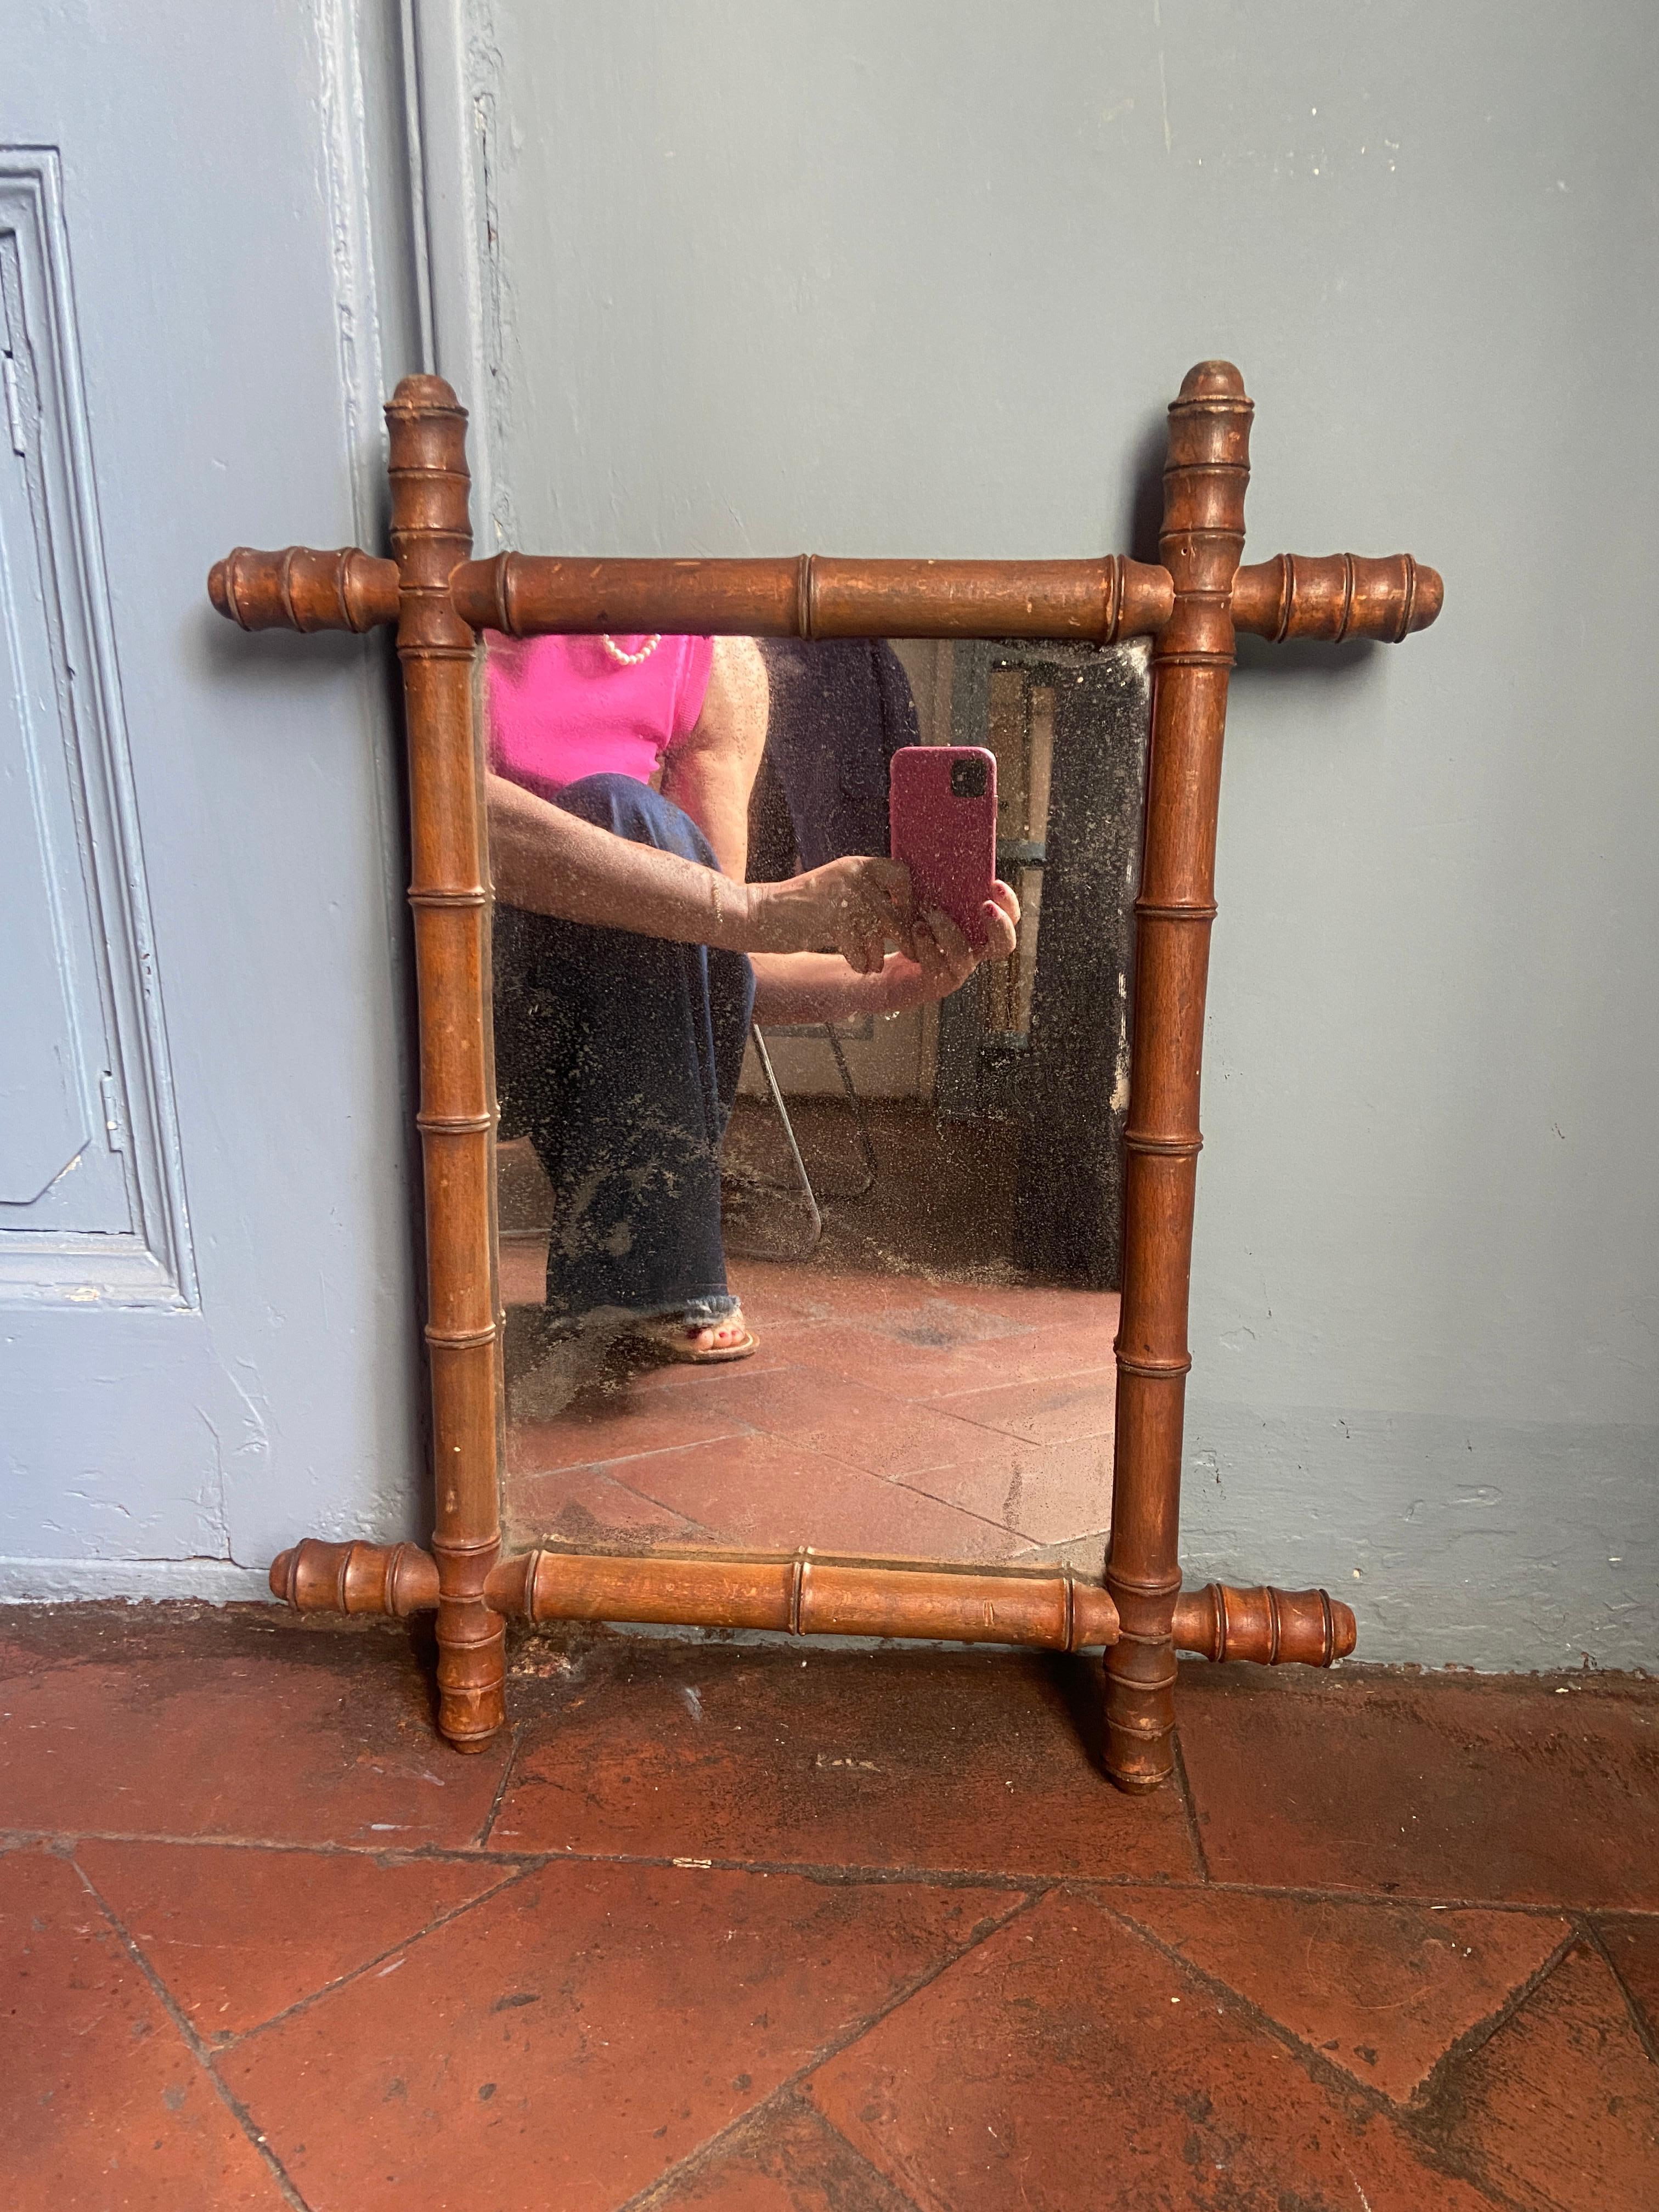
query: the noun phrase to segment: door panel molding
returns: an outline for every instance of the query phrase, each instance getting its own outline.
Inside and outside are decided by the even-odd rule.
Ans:
[[[58,155],[51,147],[0,148],[0,343],[4,347],[8,410],[0,465],[11,472],[0,502],[0,613],[15,670],[16,782],[32,799],[41,863],[34,916],[39,951],[57,963],[61,1012],[49,1049],[84,1143],[27,1206],[17,1202],[9,1177],[0,1204],[0,1304],[105,1303],[190,1309],[199,1304],[140,835],[101,547],[89,432],[76,339],[74,300]],[[33,1003],[53,1012],[39,972]]]

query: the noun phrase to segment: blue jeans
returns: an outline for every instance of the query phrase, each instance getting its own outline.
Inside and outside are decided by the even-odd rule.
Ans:
[[[498,905],[494,944],[496,1065],[505,1127],[527,1134],[553,1186],[556,1203],[546,1280],[549,1313],[569,1320],[602,1311],[644,1316],[683,1312],[697,1321],[731,1312],[720,1231],[720,1151],[741,1069],[755,996],[752,971],[745,955],[569,922]],[[703,833],[679,807],[630,776],[602,773],[566,787],[556,803],[620,836],[712,866],[718,864]]]

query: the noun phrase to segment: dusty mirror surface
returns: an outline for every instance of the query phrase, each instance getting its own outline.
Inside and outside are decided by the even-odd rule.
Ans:
[[[509,1544],[835,1550],[961,1561],[1067,1560],[1097,1571],[1109,1520],[1130,952],[1148,709],[1147,649],[934,641],[617,638],[490,639],[479,685],[498,890],[494,934],[500,1282],[507,1316],[503,1519]],[[860,976],[835,954],[811,970],[571,916],[556,887],[526,891],[522,854],[552,805],[608,834],[775,887],[854,855],[888,854],[890,759],[914,746],[983,746],[996,757],[995,869],[1019,902],[1012,956],[972,968],[960,939],[923,979],[895,948],[882,975]],[[521,863],[502,869],[501,836],[517,837]]]

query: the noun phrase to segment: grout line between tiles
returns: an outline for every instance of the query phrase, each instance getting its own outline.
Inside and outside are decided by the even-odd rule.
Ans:
[[[262,2131],[254,2124],[252,2113],[216,2072],[208,2048],[127,1928],[76,1860],[71,1859],[75,1872],[101,1912],[218,2096],[265,2166],[294,2212],[313,2212]]]
[[[508,1741],[508,1753],[485,1818],[475,1838],[473,1849],[478,1852],[483,1852],[498,1814],[517,1760],[520,1747],[520,1725],[510,1722],[506,1729]]]
[[[1215,1893],[1280,1897],[1302,1901],[1401,1905],[1449,1911],[1480,1910],[1531,1917],[1559,1917],[1589,1911],[1649,1919],[1659,1917],[1659,1905],[1587,1905],[1570,1900],[1510,1899],[1480,1893],[1310,1884],[1252,1882],[1212,1876],[1206,1886]],[[1201,1885],[1170,1881],[1159,1887],[1196,1888]],[[1095,1879],[1067,1876],[1066,1881]]]
[[[158,1832],[11,1831],[0,1843],[0,1850],[42,1844],[71,1850],[84,1842],[167,1845],[175,1848],[303,1853],[319,1857],[339,1856],[399,1864],[443,1863],[476,1866],[495,1864],[524,1873],[558,1865],[619,1865],[684,1870],[685,1860],[661,1853],[539,1849],[479,1850],[475,1845],[402,1848],[222,1836],[200,1837]],[[1035,1870],[989,1872],[975,1869],[863,1866],[840,1863],[713,1856],[698,1869],[769,1876],[792,1875],[825,1886],[848,1887],[896,1885],[963,1889],[1026,1889],[1072,1881],[1126,1881],[1143,1886],[1154,1878],[1143,1875],[1092,1878]]]
[[[1467,2060],[1486,2044],[1518,2014],[1583,1939],[1581,1916],[1569,1913],[1569,1929],[1542,1962],[1510,1990],[1494,2010],[1455,2038],[1437,2057],[1410,2106],[1416,2126],[1422,2131],[1429,2130],[1444,2101],[1455,2067]]]
[[[1369,2109],[1398,2126],[1431,2166],[1463,2181],[1494,2203],[1507,2205],[1511,2202],[1477,2172],[1435,2132],[1434,2123],[1453,2060],[1462,2060],[1487,2040],[1522,2008],[1580,1940],[1577,1926],[1571,1926],[1543,1962],[1511,1990],[1492,2014],[1454,2040],[1439,2056],[1413,2097],[1401,2103],[1344,2069],[1215,1972],[1201,1966],[1124,1909],[1100,1897],[1091,1898],[1097,1908],[1130,1929],[1136,1936],[1214,1996],[1224,1998],[1285,2051],[1316,2082],[1334,2094],[1358,2097]]]
[[[1194,1801],[1177,1725],[1173,1739],[1173,1759],[1175,1777],[1183,1808],[1188,1832],[1202,1883],[1208,1887],[1211,1878],[1207,1856],[1203,1843]]]
[[[644,1450],[618,1454],[609,1459],[580,1460],[550,1467],[526,1468],[508,1466],[505,1473],[507,1481],[527,1481],[579,1471],[610,1473],[613,1468],[675,1452],[727,1443],[758,1432],[751,1424],[745,1423],[732,1430],[708,1436],[693,1437],[679,1443],[650,1447]]]
[[[1585,1936],[1592,1949],[1602,1959],[1612,1973],[1624,2000],[1635,2033],[1651,2062],[1659,2067],[1659,2039],[1649,2028],[1643,2011],[1617,1962],[1598,1923],[1586,1913],[1580,1916]]]
[[[715,2153],[758,2117],[783,2104],[811,2074],[858,2041],[981,1946],[1028,1912],[1048,1893],[1051,1884],[1028,1890],[1011,1909],[975,1929],[966,1941],[914,1978],[888,2001],[819,2047],[803,2063],[752,2107],[673,2164],[645,2189],[617,2207],[614,2212],[648,2212],[671,2185],[677,2185],[711,2160]]]
[[[595,1475],[683,1525],[659,1534],[666,1524],[648,1523],[649,1542],[639,1542],[639,1529],[595,1523],[599,1536],[622,1537],[638,1547],[623,1555],[650,1559],[659,1542],[702,1542],[719,1548],[724,1540],[720,1531],[656,1500],[623,1480],[611,1468],[623,1462],[594,1462],[510,1480],[530,1482],[551,1481],[571,1475]],[[516,1514],[509,1508],[503,1512],[505,1552],[590,1543],[593,1535],[574,1535],[549,1528],[545,1520]],[[551,1632],[574,1626],[569,1621],[550,1620],[521,1624],[531,1634]]]
[[[647,1451],[581,1462],[580,1471],[601,1474],[661,1510],[678,1511],[615,1471],[666,1455],[732,1442],[746,1434],[760,1435],[835,1467],[844,1468],[916,1495],[1002,1535],[1024,1534],[921,1486],[920,1477],[946,1473],[957,1462],[944,1462],[884,1474],[840,1453],[806,1441],[750,1417],[728,1434],[653,1448]],[[1109,1443],[1111,1427],[1089,1435],[1035,1442],[1014,1430],[974,1419],[968,1413],[948,1411],[948,1395],[927,1399],[909,1398],[873,1384],[858,1383],[860,1389],[873,1391],[916,1410],[932,1412],[961,1425],[966,1434],[1044,1452],[1052,1447]],[[782,1367],[761,1370],[763,1376],[810,1375],[831,1387],[856,1380],[793,1362]],[[525,1481],[576,1470],[574,1467],[513,1471],[510,1480]],[[659,1386],[658,1395],[696,1388],[689,1382]],[[1077,1372],[1091,1374],[1111,1371],[1099,1365]],[[1042,1377],[1041,1382],[1060,1382],[1072,1377]],[[981,1389],[955,1394],[959,1396],[981,1395]],[[1018,1384],[993,1384],[994,1389],[1019,1388]],[[1026,1535],[1029,1542],[1042,1540]]]
[[[873,2212],[926,2212],[915,2197],[870,2160],[819,2107],[803,2096],[799,2087],[782,2086],[723,2130],[718,2149],[705,2161],[702,2145],[686,2154],[678,2166],[617,2209],[617,2212],[633,2212],[662,2203],[665,2188],[672,2194],[716,2157],[763,2151],[768,2133],[775,2122],[805,2121],[830,2138],[836,2153],[851,2161],[857,2169]]]
[[[1096,1874],[1071,1871],[874,1864],[734,1856],[711,1856],[712,1870],[770,1875],[787,1873],[819,1882],[848,1886],[896,1884],[961,1888],[1065,1887],[1085,1890],[1154,1889],[1162,1892],[1284,1898],[1297,1901],[1499,1912],[1526,1917],[1589,1915],[1652,1921],[1659,1918],[1659,1905],[1515,1899],[1471,1893],[1443,1893],[1193,1879],[1134,1870]],[[459,1845],[394,1846],[225,1835],[193,1835],[157,1831],[55,1830],[9,1830],[0,1833],[0,1850],[41,1844],[72,1849],[82,1842],[156,1844],[175,1847],[301,1852],[320,1856],[365,1857],[397,1864],[446,1862],[470,1864],[491,1862],[526,1870],[561,1863],[674,1868],[675,1857],[659,1853]]]
[[[214,2057],[229,2053],[309,2009],[316,2002],[357,1982],[383,1962],[410,1951],[425,1938],[526,1881],[541,1869],[527,1865],[515,1869],[477,1895],[441,1912],[411,1935],[388,1946],[349,1971],[319,1986],[264,2020],[210,2046]]]
[[[626,1460],[584,1463],[583,1472],[599,1473],[660,1510],[680,1511],[616,1472],[620,1466],[634,1466],[668,1453],[694,1450],[734,1441],[743,1435],[757,1435],[835,1468],[849,1472],[917,1497],[1004,1537],[1023,1534],[959,1504],[916,1488],[913,1477],[921,1474],[947,1471],[945,1464],[935,1469],[908,1470],[905,1474],[885,1475],[787,1434],[755,1425],[730,1437],[700,1439],[690,1443],[661,1448],[659,1451],[635,1455]],[[711,1531],[715,1541],[735,1542],[742,1540],[729,1531]],[[539,1471],[546,1476],[572,1471],[562,1468]]]
[[[902,2208],[902,2212],[930,2212],[892,2176],[874,2164],[873,2160],[848,2137],[830,2117],[796,2090],[790,2093],[789,2101],[798,2109],[806,2112],[831,2136],[836,2144],[864,2173],[872,2177],[878,2188],[886,2191],[895,2207]]]
[[[1257,2003],[1213,1972],[1200,1965],[1127,1911],[1091,1894],[1089,1901],[1213,1996],[1225,2000],[1289,2052],[1328,2090],[1358,2094],[1374,2112],[1398,2113],[1399,2110],[1382,2092],[1335,2065],[1326,2054],[1310,2046]]]

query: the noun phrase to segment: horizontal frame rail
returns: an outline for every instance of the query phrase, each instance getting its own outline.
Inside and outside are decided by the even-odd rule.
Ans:
[[[1160,629],[1174,606],[1174,587],[1166,571],[1118,556],[1091,559],[1027,562],[840,559],[817,556],[732,560],[582,560],[505,553],[457,568],[450,581],[454,605],[472,625],[518,636],[561,633],[745,635],[807,638],[1008,636],[1109,641]]]
[[[1118,1639],[1117,1607],[1104,1589],[1062,1571],[882,1559],[815,1552],[750,1553],[683,1549],[639,1553],[581,1553],[544,1547],[503,1559],[489,1573],[484,1595],[494,1612],[520,1620],[769,1630],[799,1635],[953,1641],[1067,1651],[1106,1649]],[[1320,1590],[1291,1592],[1212,1584],[1176,1599],[1174,1632],[1177,1649],[1215,1659],[1328,1666],[1354,1650],[1356,1626],[1352,1609]],[[414,1544],[331,1543],[309,1539],[279,1556],[270,1572],[272,1593],[299,1612],[407,1616],[437,1606],[439,1567],[432,1556]]]
[[[1062,561],[877,561],[807,556],[753,559],[578,559],[502,553],[488,561],[461,562],[449,578],[453,606],[472,628],[514,635],[639,633],[835,637],[993,637],[1097,643],[1161,632],[1173,614],[1175,589],[1168,569],[1121,556]],[[1440,575],[1407,555],[1375,558],[1341,554],[1323,556],[1281,556],[1237,569],[1231,591],[1234,628],[1273,640],[1400,640],[1434,621],[1444,598]],[[397,564],[348,548],[329,552],[291,546],[274,552],[240,547],[211,569],[209,592],[217,611],[246,629],[365,630],[398,620]]]

